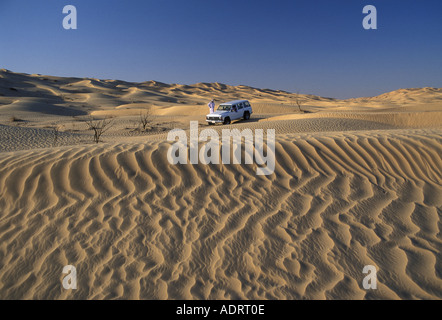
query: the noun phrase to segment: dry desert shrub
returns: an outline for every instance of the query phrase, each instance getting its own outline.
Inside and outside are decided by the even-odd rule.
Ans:
[[[102,135],[111,128],[113,123],[113,118],[95,119],[92,117],[88,118],[90,119],[84,120],[87,125],[89,130],[93,130],[94,132],[94,141],[95,143],[99,143]]]
[[[143,131],[146,131],[147,126],[152,122],[152,118],[150,109],[148,109],[143,112],[144,113],[140,113],[140,117],[139,120]]]

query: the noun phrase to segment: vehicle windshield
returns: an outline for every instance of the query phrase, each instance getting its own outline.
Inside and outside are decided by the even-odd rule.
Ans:
[[[220,105],[217,110],[222,111],[229,111],[231,109],[231,105]]]

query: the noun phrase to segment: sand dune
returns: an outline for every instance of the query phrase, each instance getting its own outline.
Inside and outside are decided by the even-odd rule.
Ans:
[[[56,146],[70,146],[80,144],[85,144],[90,143],[91,140],[88,134],[61,132],[54,133],[54,129],[50,128],[42,129],[21,127],[19,126],[10,126],[0,125],[0,152],[4,152],[22,150],[41,148],[50,148]]]
[[[295,101],[296,94],[279,90],[261,89],[245,86],[233,86],[217,83],[200,83],[192,85],[169,84],[153,81],[138,83],[128,82],[117,80],[109,80],[70,78],[36,75],[19,74],[3,69],[0,72],[0,105],[6,105],[11,102],[10,97],[22,98],[27,97],[57,99],[61,106],[80,106],[85,108],[89,111],[110,110],[122,105],[143,103],[158,107],[174,107],[178,105],[196,105],[205,107],[209,99],[215,98],[218,103],[235,99],[249,99],[253,103],[265,104],[267,108],[258,111],[265,113],[273,113],[273,109],[285,108],[288,113],[296,112]],[[387,93],[376,97],[342,100],[303,94],[298,95],[305,110],[312,111],[347,110],[351,107],[353,111],[359,110],[388,109],[398,109],[402,111],[440,110],[440,104],[442,100],[442,88],[419,88],[417,89],[403,89]]]
[[[36,113],[54,115],[66,116],[70,116],[87,115],[88,113],[80,108],[76,107],[68,107],[57,105],[55,101],[49,101],[49,103],[46,99],[32,98],[22,98],[8,105],[0,106],[0,112],[5,113],[13,114],[26,113]]]
[[[300,94],[301,110],[295,105],[296,93],[216,83],[170,84],[153,81],[134,83],[128,81],[73,78],[20,74],[2,69],[0,73],[0,299],[442,299],[442,158],[442,88],[403,89],[372,97],[343,100]],[[276,166],[273,175],[256,176],[257,165],[171,165],[167,160],[167,134],[172,129],[183,129],[189,135],[189,121],[199,121],[199,132],[209,128],[221,134],[223,129],[274,129],[276,134]],[[254,112],[250,121],[238,121],[226,126],[209,126],[204,123],[208,100],[214,98],[218,103],[238,98],[250,99]],[[84,121],[90,117],[111,117],[112,125],[98,144],[93,143],[93,134]],[[78,276],[78,290],[64,290],[61,284],[63,265],[76,265]],[[363,289],[363,267],[374,264],[378,271],[378,289]],[[140,113],[147,112],[152,116],[146,130],[140,130]]]
[[[412,127],[410,128],[427,127],[439,127],[442,122],[442,111],[434,111],[432,112],[403,112],[399,113],[383,112],[357,113],[353,112],[349,113],[329,113],[299,114],[293,114],[270,117],[260,121],[292,120],[311,119],[350,119],[375,122],[376,123],[390,125],[394,127],[401,128]]]
[[[418,130],[413,133],[388,134],[381,133],[318,135],[302,139],[288,134],[277,142],[276,172],[269,176],[255,176],[253,165],[169,165],[165,157],[169,142],[69,147],[0,154],[0,205],[2,212],[0,223],[0,298],[98,299],[105,298],[184,299],[258,299],[342,298],[433,299],[442,297],[440,218],[442,203],[441,130]],[[70,293],[60,287],[60,271],[65,264],[76,264],[79,277],[78,291]],[[363,266],[369,264],[378,267],[378,289],[369,291],[361,288]]]

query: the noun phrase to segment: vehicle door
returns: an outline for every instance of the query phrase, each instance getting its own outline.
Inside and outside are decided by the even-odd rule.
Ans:
[[[239,103],[237,104],[236,105],[235,120],[238,119],[242,118],[243,113],[244,111],[244,107],[243,103]]]

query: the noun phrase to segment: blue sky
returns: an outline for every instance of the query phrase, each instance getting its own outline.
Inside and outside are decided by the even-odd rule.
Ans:
[[[0,0],[0,67],[17,72],[139,81],[154,80],[170,83],[192,84],[199,82],[220,82],[233,85],[239,84],[340,98],[371,96],[402,88],[431,86],[442,88],[442,0],[293,0],[289,1],[205,0]],[[376,6],[378,13],[378,30],[363,30],[363,7],[370,4]],[[78,15],[78,30],[64,30],[62,8],[70,4],[76,6]]]

